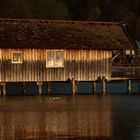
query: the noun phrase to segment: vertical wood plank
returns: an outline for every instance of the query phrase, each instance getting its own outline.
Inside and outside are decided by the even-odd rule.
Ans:
[[[70,80],[72,77],[72,73],[71,75],[72,71],[71,58],[71,53],[69,49],[68,51],[68,57],[69,55],[68,60],[68,64],[69,68],[68,66],[69,69],[67,69],[69,77]]]
[[[75,59],[75,75],[77,81],[78,79],[78,56],[79,58],[78,54],[78,50],[76,50],[75,53],[76,58]]]
[[[28,59],[29,61],[28,52],[26,49],[26,60],[27,58],[26,63],[26,72],[25,70],[26,76],[26,82],[28,82],[29,78],[29,70],[28,67],[29,63]]]
[[[42,75],[41,72],[42,72],[41,59],[41,52],[39,48],[38,52],[39,56],[38,57],[38,80],[41,81],[42,77],[41,79]]]
[[[92,79],[91,72],[91,50],[89,50],[89,59],[88,66],[89,70],[88,68],[89,81],[93,80]]]
[[[92,81],[97,80],[97,77],[101,77],[105,76],[106,80],[107,79],[111,76],[110,64],[110,60],[112,55],[111,51],[87,50],[66,50],[64,58],[66,60],[64,68],[46,68],[46,54],[45,50],[37,49],[23,49],[23,63],[21,64],[11,64],[11,52],[14,50],[18,50],[22,51],[19,49],[1,49],[0,52],[1,56],[0,57],[0,65],[1,63],[0,72],[0,81],[16,81],[20,82],[24,81],[63,81],[69,79],[76,78],[76,80],[81,81]]]
[[[106,59],[105,54],[105,50],[103,50],[103,64],[104,68],[103,71],[103,75],[105,78],[106,80]]]
[[[108,80],[109,78],[109,70],[108,72],[109,68],[109,52],[107,50],[106,55],[106,76]]]
[[[0,82],[2,82],[2,49],[0,49]]]
[[[35,80],[35,49],[32,49],[32,55],[31,53],[32,57],[32,81],[38,82]]]
[[[42,53],[41,58],[42,70],[42,81],[44,81],[45,75],[45,68],[44,59],[44,55],[45,55],[43,50],[41,50],[41,55]]]
[[[66,78],[66,67],[65,69],[66,65],[66,50],[64,50],[64,55],[63,53],[64,57],[63,55],[64,60],[64,64],[63,73],[64,78],[63,81],[64,81],[68,80]]]
[[[67,59],[66,64],[67,62],[66,69],[66,73],[67,79],[70,79],[71,78],[70,74],[69,70],[70,72],[70,52],[71,51],[67,50],[67,53],[66,56],[67,57],[66,61]]]
[[[37,50],[37,60],[36,64],[37,76],[37,81],[39,81],[39,52]]]
[[[95,72],[96,76],[96,81],[98,78],[98,51],[96,49],[96,54],[95,57],[96,55],[95,62],[96,60],[95,68],[96,66],[95,70],[96,68],[96,74]]]
[[[77,80],[80,81],[80,52],[81,51],[77,50]]]
[[[88,65],[87,64],[89,59],[87,54],[88,50],[84,51],[85,53],[85,60],[84,61],[85,65],[84,70],[85,68],[85,81],[88,81],[88,76],[89,78],[88,74],[89,76],[88,69]]]
[[[76,63],[77,65],[76,60],[76,50],[71,51],[73,52],[73,67],[74,71],[73,76],[76,81],[77,78],[77,67]]]
[[[83,74],[84,78],[83,76],[84,80],[85,82],[86,80],[86,62],[85,64],[86,58],[86,51],[83,50]]]
[[[91,80],[93,81],[95,77],[96,71],[96,51],[95,50],[91,50]]]
[[[112,64],[111,61],[112,56],[112,52],[110,51],[108,51],[108,68],[107,66],[108,70],[107,68],[108,74],[108,79],[112,78],[111,77]]]
[[[34,78],[36,82],[37,80],[37,64],[36,66],[37,62],[37,51],[35,48],[34,56],[35,55],[34,59],[35,57],[34,66]]]
[[[99,58],[99,67],[98,65],[99,69],[99,73],[98,77],[103,77],[103,68],[104,70],[103,63],[103,57],[102,59],[103,55],[103,51],[99,51],[99,55],[100,53],[98,60]]]
[[[83,50],[81,50],[81,80],[84,81],[84,57]]]
[[[32,63],[31,58],[32,60],[31,51],[33,50],[30,49],[28,53],[29,53],[29,68],[28,66],[29,72],[29,81],[33,82],[32,81]]]
[[[81,50],[79,50],[79,80],[80,82],[82,78],[81,77],[81,60],[82,62],[81,57],[82,57],[81,54]]]
[[[34,73],[33,60],[33,49],[31,49],[30,56],[31,60],[31,64],[30,69],[31,67],[31,74],[30,72],[31,76],[31,81],[34,81],[33,78],[34,80],[33,76],[34,78]]]
[[[23,82],[27,81],[26,80],[26,49],[24,49],[23,54],[23,77],[22,75],[23,79]]]

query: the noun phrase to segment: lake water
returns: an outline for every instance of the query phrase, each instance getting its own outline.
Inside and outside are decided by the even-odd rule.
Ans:
[[[129,96],[127,95],[109,95],[105,96],[85,95],[79,95],[75,96],[14,96],[0,97],[0,140],[30,140],[34,139],[39,140],[58,140],[56,139],[65,140],[69,139],[84,140],[140,140],[140,96],[134,95]]]

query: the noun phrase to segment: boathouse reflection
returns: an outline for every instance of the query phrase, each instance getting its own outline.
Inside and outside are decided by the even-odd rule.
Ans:
[[[69,105],[67,100],[62,99],[62,101],[54,101],[50,99],[50,103],[45,104],[44,102],[42,105],[42,99],[39,106],[31,102],[22,103],[21,106],[16,106],[18,102],[12,104],[11,106],[7,105],[4,110],[0,112],[0,135],[2,139],[19,139],[17,138],[24,139],[60,139],[67,138],[74,139],[85,138],[100,139],[104,138],[105,139],[110,140],[112,135],[112,116],[110,107],[108,105],[110,99],[105,99],[108,103],[103,106],[102,103],[95,99],[91,100],[87,97],[88,99],[73,98],[71,102],[69,99]],[[104,100],[103,97],[102,97],[101,101]],[[82,102],[87,100],[89,102]]]

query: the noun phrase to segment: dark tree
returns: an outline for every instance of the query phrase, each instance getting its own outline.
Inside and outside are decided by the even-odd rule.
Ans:
[[[140,40],[140,0],[88,0],[0,0],[0,17],[3,18],[28,18],[49,19],[63,19],[82,20],[86,20],[107,21],[119,21],[127,22],[128,24],[129,30],[132,35],[137,39]]]

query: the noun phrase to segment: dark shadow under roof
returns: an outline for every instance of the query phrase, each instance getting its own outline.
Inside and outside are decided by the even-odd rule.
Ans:
[[[103,49],[107,50],[122,49],[132,49],[132,46],[130,42],[119,23],[105,22],[101,22],[79,21],[71,21],[49,20],[39,20],[17,19],[0,19],[0,48],[36,48],[57,49]]]

